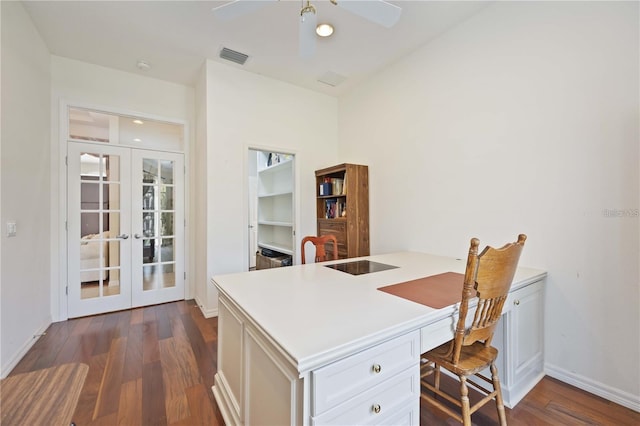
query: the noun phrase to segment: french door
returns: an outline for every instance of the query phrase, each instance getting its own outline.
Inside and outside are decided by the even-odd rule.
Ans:
[[[104,144],[68,142],[68,204],[67,208],[68,280],[68,317],[75,317],[177,300],[184,298],[184,169],[182,154],[128,148]]]

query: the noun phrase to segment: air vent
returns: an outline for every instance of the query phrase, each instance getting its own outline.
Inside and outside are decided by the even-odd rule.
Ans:
[[[326,84],[334,87],[344,82],[347,78],[343,76],[331,71],[327,71],[327,72],[318,78],[318,82]]]
[[[219,54],[220,58],[224,59],[243,65],[246,61],[248,59],[248,55],[223,47]]]

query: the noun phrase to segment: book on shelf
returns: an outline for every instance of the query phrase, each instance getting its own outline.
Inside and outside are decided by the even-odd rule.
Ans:
[[[346,201],[338,200],[337,198],[325,199],[325,218],[329,219],[333,219],[342,217],[346,217]]]
[[[331,179],[332,189],[332,194],[337,195],[342,195],[343,193],[343,186],[344,180],[341,178],[333,178]]]
[[[347,193],[347,173],[345,170],[343,178],[342,192],[342,195],[346,195]]]

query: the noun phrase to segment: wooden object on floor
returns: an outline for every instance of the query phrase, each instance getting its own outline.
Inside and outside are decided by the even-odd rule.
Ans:
[[[302,239],[301,246],[301,263],[306,264],[305,245],[309,242],[315,246],[315,262],[323,262],[329,260],[326,249],[325,248],[326,244],[331,244],[330,251],[333,260],[338,260],[337,240],[335,236],[329,234],[316,237],[317,236],[307,236]]]
[[[317,230],[317,236],[329,234],[335,235],[338,242],[338,255],[340,259],[364,256],[370,255],[369,216],[369,195],[368,166],[345,163],[315,171],[316,176]],[[327,193],[320,187],[327,182],[331,191]]]
[[[497,369],[495,363],[498,352],[491,344],[495,328],[501,316],[503,305],[509,291],[526,238],[525,234],[520,234],[517,241],[496,249],[488,246],[478,255],[479,240],[475,238],[471,239],[464,280],[464,284],[454,339],[422,355],[425,361],[421,367],[421,384],[428,390],[421,392],[422,399],[460,421],[466,426],[471,426],[471,414],[488,402],[495,399],[499,421],[502,426],[507,425]],[[440,370],[441,366],[460,378],[460,401],[454,398],[440,388]],[[486,394],[471,407],[467,383]],[[469,301],[478,297],[476,310],[471,326],[466,326],[466,318],[469,308]],[[482,385],[467,380],[470,376],[475,376],[492,385],[494,390],[488,390]],[[461,414],[453,410],[437,396],[461,408]],[[491,372],[491,379],[479,373],[488,367]],[[425,379],[432,374],[435,376],[433,384]]]
[[[256,252],[256,270],[267,269],[278,267],[282,267],[285,260],[291,258],[291,256],[287,255],[278,256],[274,257],[263,256],[260,252]],[[291,264],[289,261],[289,265]]]
[[[0,424],[7,425],[56,425],[65,426],[71,424],[74,411],[89,368],[86,364],[78,363],[71,363],[7,377],[0,382],[0,393],[1,397],[0,410]]]

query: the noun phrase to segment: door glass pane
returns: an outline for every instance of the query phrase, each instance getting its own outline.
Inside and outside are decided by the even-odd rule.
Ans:
[[[147,264],[148,263],[154,263],[158,261],[158,251],[159,243],[158,245],[159,240],[155,239],[143,239],[143,263]]]
[[[143,159],[143,183],[158,184],[158,160],[152,159]]]
[[[164,238],[161,240],[160,261],[165,262],[169,262],[174,260],[174,243],[173,245],[174,239],[172,238]]]
[[[120,294],[120,288],[119,275],[120,271],[119,264],[119,241],[109,241],[100,237],[100,235],[96,235],[90,238],[85,238],[81,243],[80,254],[81,252],[80,269],[81,297],[83,299],[107,296]]]
[[[105,181],[117,182],[120,181],[120,160],[119,156],[115,155],[104,156],[107,158],[101,164],[103,168],[102,170],[103,176]]]
[[[165,210],[173,210],[174,206],[174,202],[173,187],[169,186],[166,186],[163,191],[160,195],[160,209]]]
[[[156,149],[162,149],[179,151],[183,150],[184,142],[184,126],[180,124],[169,123],[138,117],[119,116],[119,139],[121,144],[139,147],[146,147]]]
[[[102,204],[104,209],[113,210],[120,210],[120,183],[106,183],[102,185]]]
[[[154,202],[155,198],[154,193],[154,186],[144,185],[143,186],[143,198],[142,202],[143,210],[153,210],[155,209]]]
[[[120,294],[120,241],[115,238],[120,232],[120,184],[115,182],[120,178],[120,158],[116,155],[107,156],[102,154],[86,152],[81,154],[80,159],[81,164],[80,189],[80,282],[82,299],[94,298]]]
[[[143,172],[142,193],[143,214],[142,212],[144,240],[142,245],[143,255],[143,289],[146,291],[175,286],[175,257],[173,251],[173,238],[156,238],[161,237],[173,237],[175,221],[174,202],[174,161],[145,158],[142,161]]]
[[[155,219],[155,214],[151,212],[146,212],[142,214],[143,233],[145,237],[152,237],[156,235],[155,225],[157,222]]]
[[[80,237],[83,238],[87,236],[92,236],[98,234],[100,229],[100,213],[96,212],[83,212],[80,214],[81,218],[81,225],[80,230],[81,234]]]
[[[162,161],[160,162],[161,168],[161,175],[162,183],[165,184],[173,184],[173,161]]]
[[[103,213],[103,233],[105,238],[115,238],[121,233],[120,224],[120,212],[112,212],[108,213]]]
[[[175,287],[175,279],[174,264],[165,264],[159,265],[155,264],[153,265],[147,265],[143,266],[143,289],[146,291],[155,290],[163,288]]]
[[[161,236],[172,236],[174,233],[174,227],[173,229],[174,221],[174,213],[170,212],[162,212],[161,215]]]
[[[78,108],[69,108],[69,138],[79,140],[110,143],[110,126],[117,124],[117,116]]]

